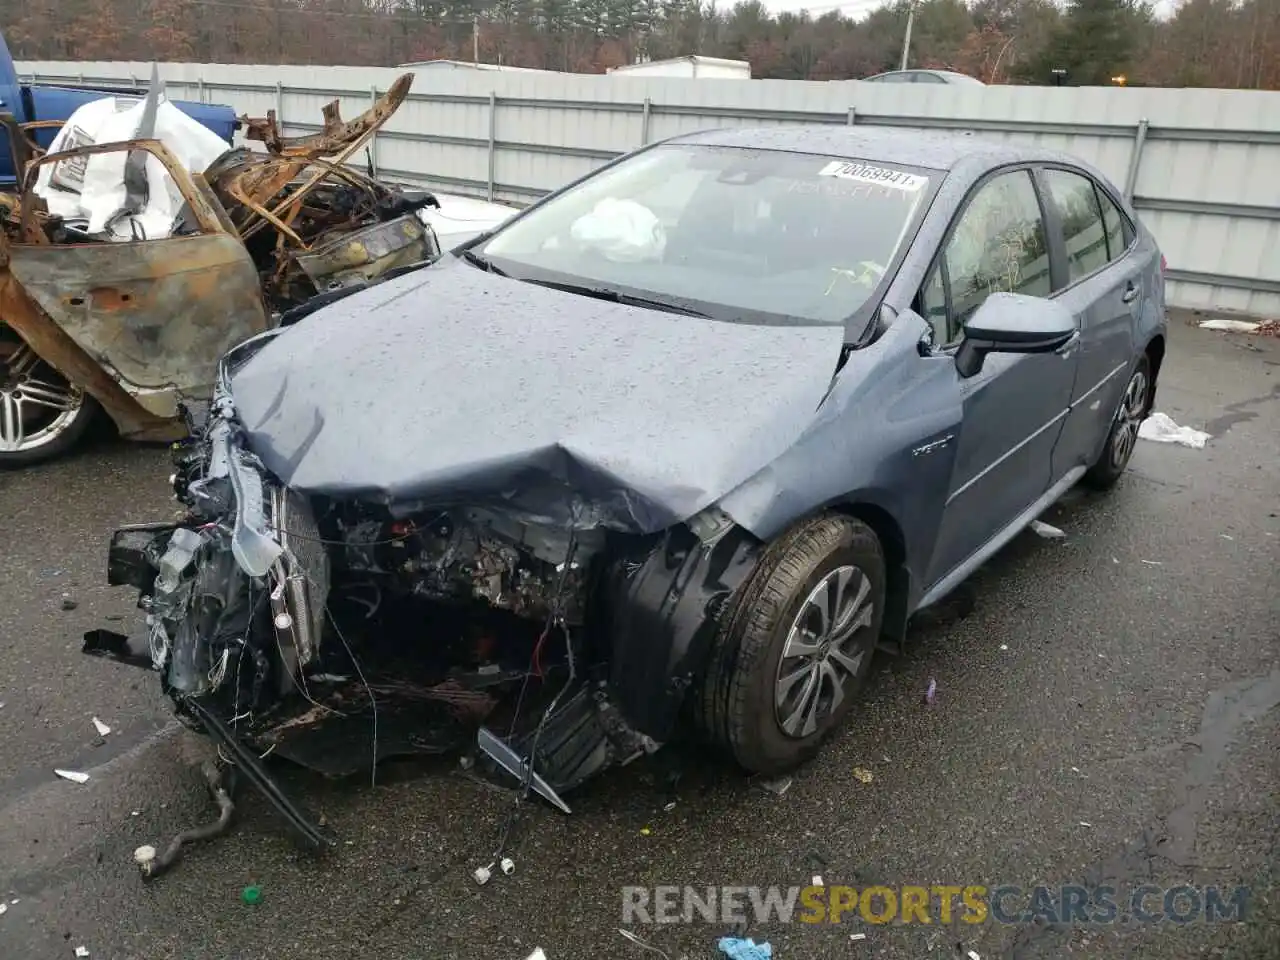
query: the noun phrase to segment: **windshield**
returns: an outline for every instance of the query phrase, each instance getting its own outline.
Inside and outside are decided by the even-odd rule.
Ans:
[[[514,278],[586,288],[582,293],[634,296],[655,307],[664,304],[728,321],[842,324],[869,300],[900,249],[928,189],[930,177],[912,170],[849,159],[772,151],[687,144],[657,146],[611,167],[505,227],[473,252],[472,263],[488,263]]]

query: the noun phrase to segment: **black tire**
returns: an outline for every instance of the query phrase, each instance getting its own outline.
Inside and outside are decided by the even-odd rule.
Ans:
[[[695,707],[698,725],[707,739],[730,752],[745,770],[771,776],[786,772],[810,759],[851,709],[868,672],[883,620],[886,586],[884,553],[874,532],[859,520],[837,515],[824,515],[804,521],[766,548],[757,569],[729,610],[716,636]],[[779,668],[792,626],[814,589],[830,577],[838,580],[844,567],[855,567],[868,582],[866,600],[872,604],[869,622],[852,632],[846,651],[862,650],[855,672],[841,672],[843,698],[807,732],[788,734],[782,726],[776,696],[780,681]],[[814,667],[814,678],[822,676],[820,667]]]
[[[1082,478],[1082,484],[1095,490],[1104,491],[1114,486],[1126,469],[1136,447],[1138,427],[1149,413],[1149,399],[1151,395],[1151,368],[1147,356],[1143,355],[1134,367],[1113,417],[1111,427],[1099,456]]]

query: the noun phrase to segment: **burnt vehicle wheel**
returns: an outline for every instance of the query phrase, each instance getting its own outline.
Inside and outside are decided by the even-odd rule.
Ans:
[[[39,356],[12,330],[0,323],[0,467],[22,466],[54,458],[68,451],[84,434],[95,414],[96,404],[83,390],[71,384]]]
[[[741,766],[750,771],[772,776],[807,761],[849,712],[868,671],[883,618],[886,578],[884,555],[875,533],[860,520],[828,514],[802,523],[768,548],[716,640],[703,686],[699,720],[705,734],[730,751]]]
[[[1148,412],[1150,389],[1150,363],[1144,355],[1139,360],[1124,391],[1103,449],[1099,457],[1082,478],[1086,485],[1097,490],[1107,490],[1116,483],[1127,467],[1137,443],[1139,429]]]

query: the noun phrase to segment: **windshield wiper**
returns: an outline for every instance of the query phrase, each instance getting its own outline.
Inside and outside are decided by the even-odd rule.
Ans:
[[[461,252],[461,256],[468,262],[481,269],[503,277],[509,276],[504,271],[494,265],[491,261],[470,249],[466,249]]]
[[[518,278],[526,282],[565,292],[621,304],[646,308],[688,316],[706,319],[712,319],[709,314],[670,300],[633,295],[611,288],[590,286],[558,281],[530,278]]]

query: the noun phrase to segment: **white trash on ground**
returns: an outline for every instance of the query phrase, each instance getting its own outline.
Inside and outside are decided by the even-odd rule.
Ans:
[[[1138,436],[1143,439],[1156,442],[1173,443],[1196,449],[1202,449],[1211,437],[1208,433],[1190,427],[1180,426],[1166,414],[1159,412],[1151,414],[1140,426]]]
[[[100,737],[104,737],[111,733],[111,728],[97,717],[93,717],[92,721],[97,733]]]
[[[1033,520],[1030,526],[1033,531],[1040,536],[1049,539],[1053,539],[1064,538],[1066,535],[1064,531],[1057,527],[1038,520]]]
[[[86,783],[90,778],[88,774],[82,772],[59,769],[55,769],[54,772],[58,777],[80,784]]]
[[[1219,318],[1214,318],[1200,323],[1198,328],[1208,330],[1230,332],[1251,333],[1256,331],[1261,326],[1261,322]]]
[[[142,174],[130,197],[129,177],[130,151],[120,151],[70,158],[40,167],[34,192],[46,202],[50,213],[80,227],[91,236],[114,241],[166,238],[173,234],[185,201],[161,161],[149,153],[133,152]],[[146,98],[110,97],[93,101],[75,110],[51,143],[49,155],[91,145],[114,143],[146,138],[160,141],[186,170],[201,172],[230,148],[226,142],[168,101],[155,81]]]

